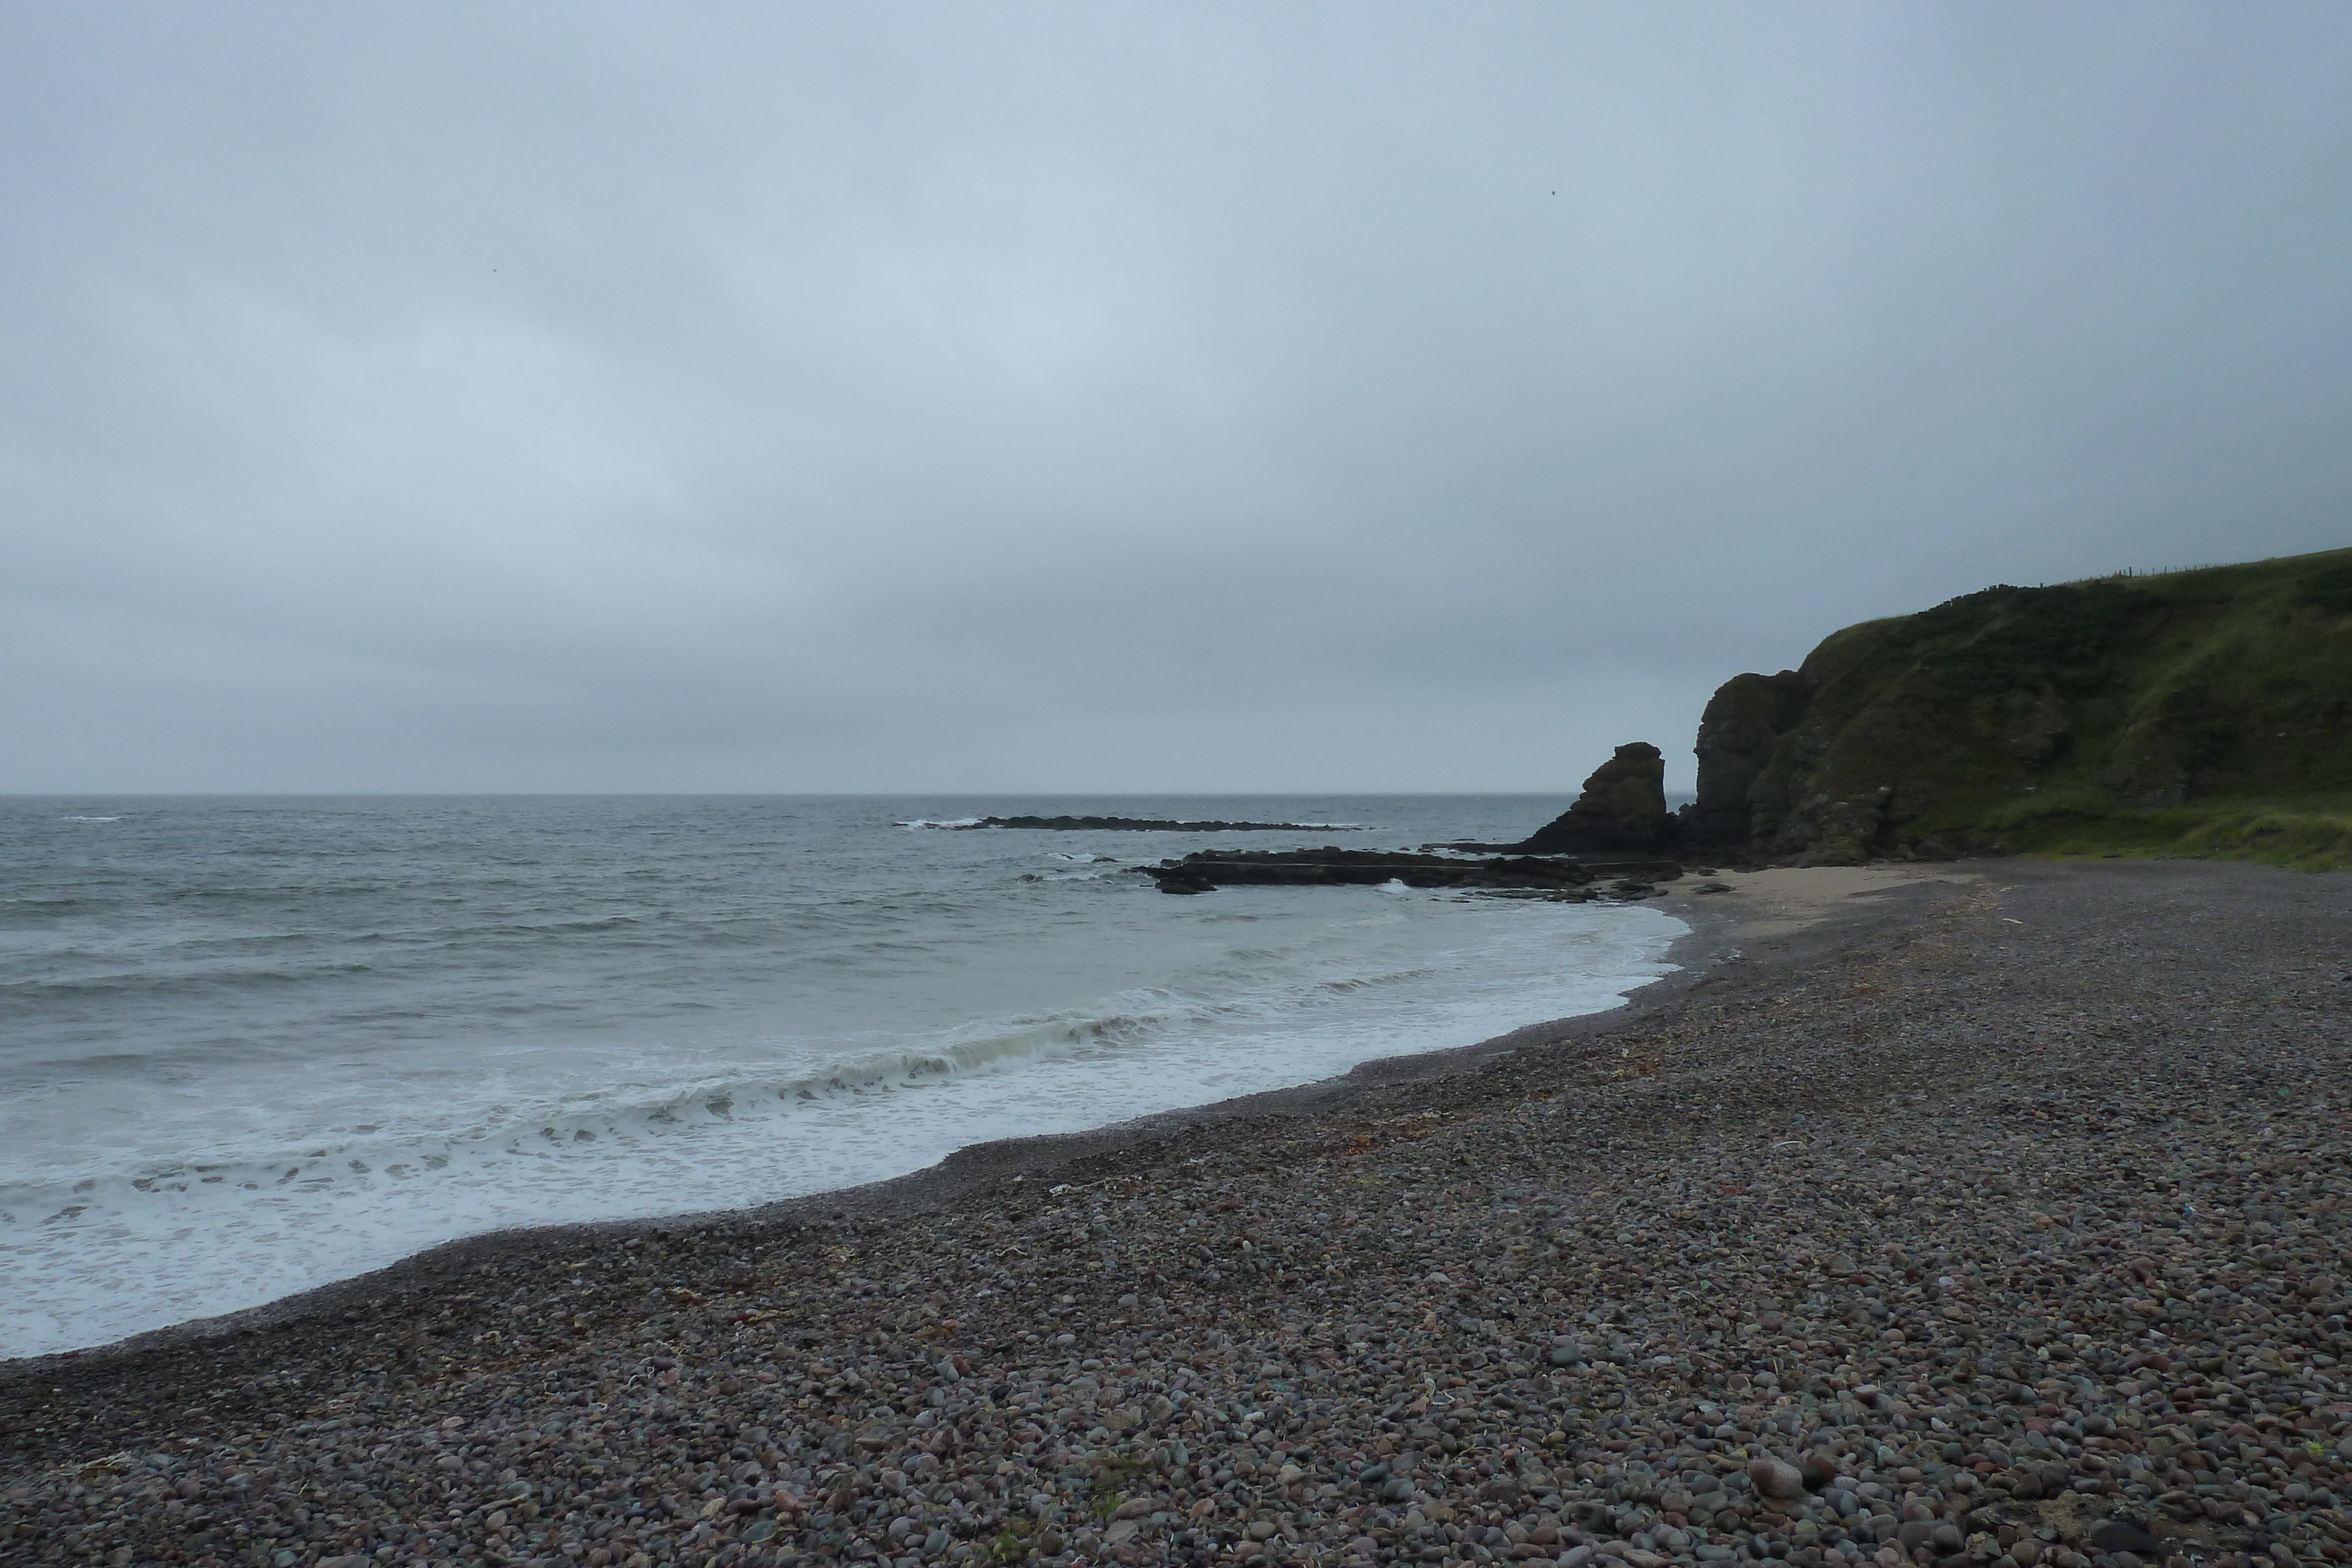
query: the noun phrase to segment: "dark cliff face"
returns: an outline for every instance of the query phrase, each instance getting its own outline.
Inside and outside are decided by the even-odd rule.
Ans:
[[[1699,842],[1745,846],[1751,833],[1749,791],[1769,763],[1776,743],[1802,719],[1812,684],[1797,671],[1784,671],[1771,677],[1750,673],[1736,676],[1717,690],[1702,716],[1696,748],[1698,759],[1697,795],[1691,815],[1691,831]]]
[[[1876,855],[1984,848],[2022,810],[2168,805],[2221,795],[2352,789],[2352,550],[2278,561],[2041,588],[1994,587],[1909,616],[1849,627],[1824,641],[1796,672],[1735,676],[1709,703],[1698,734],[1698,801],[1690,818],[1696,843],[1800,863],[1851,863]]]

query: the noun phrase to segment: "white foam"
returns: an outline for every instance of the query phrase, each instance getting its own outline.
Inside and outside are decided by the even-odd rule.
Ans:
[[[1668,968],[1662,953],[1684,927],[1654,909],[1423,898],[1318,904],[1339,916],[1305,930],[1281,925],[1285,904],[1229,891],[1218,906],[1172,911],[1167,932],[1207,940],[1166,984],[1124,988],[1088,1005],[892,1037],[769,1040],[761,1047],[697,1052],[645,1041],[549,1056],[472,1047],[464,1078],[436,1061],[388,1082],[382,1063],[356,1059],[271,1084],[226,1076],[95,1138],[73,1167],[0,1165],[0,1355],[66,1349],[257,1303],[377,1267],[435,1243],[508,1227],[739,1207],[905,1174],[979,1140],[1095,1127],[1153,1112],[1323,1078],[1374,1057],[1469,1043],[1538,1019],[1603,1009]],[[204,1158],[137,1156],[161,1134]]]

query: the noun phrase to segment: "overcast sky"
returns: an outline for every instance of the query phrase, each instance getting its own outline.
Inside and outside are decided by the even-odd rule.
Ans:
[[[2340,5],[1135,5],[0,4],[0,790],[1569,790],[1619,741],[1657,741],[1686,787],[1697,712],[1724,677],[1792,664],[1833,628],[1980,588],[2352,544],[2352,8]]]

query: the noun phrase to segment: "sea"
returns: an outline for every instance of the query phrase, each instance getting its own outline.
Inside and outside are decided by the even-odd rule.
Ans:
[[[983,1140],[1081,1129],[1331,1076],[1369,1060],[1471,1044],[1531,1022],[1609,1009],[1664,973],[1681,923],[1655,907],[1555,904],[1384,887],[1236,888],[1171,897],[1132,867],[1202,848],[1395,847],[1521,837],[1562,809],[1557,796],[0,798],[0,1358],[63,1351],[257,1304],[377,1268],[443,1241],[521,1226],[636,1218],[751,1205],[908,1174]],[[1219,834],[959,828],[978,818],[1022,814],[1281,821],[1312,828]]]

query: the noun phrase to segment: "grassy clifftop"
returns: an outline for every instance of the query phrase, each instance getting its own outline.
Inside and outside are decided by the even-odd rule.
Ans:
[[[1777,859],[1849,862],[1874,855],[2012,849],[2057,853],[2219,853],[2315,866],[2352,864],[2352,549],[2247,564],[2034,588],[1992,587],[1913,615],[1862,623],[1828,637],[1795,672],[1736,677],[1717,694],[1701,726],[1698,830],[1706,839]]]

